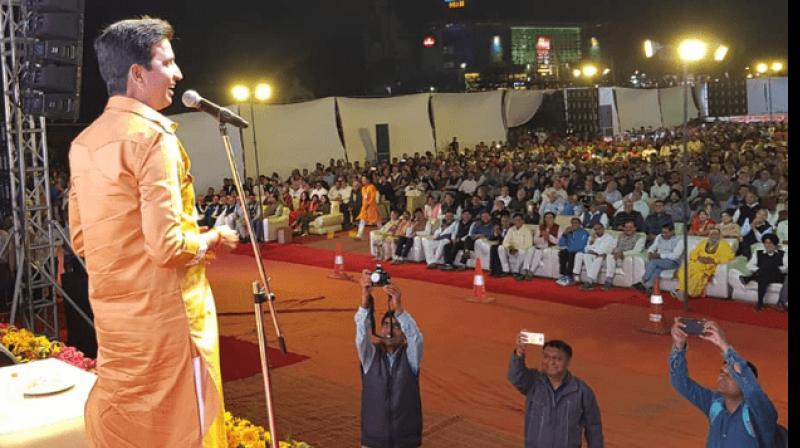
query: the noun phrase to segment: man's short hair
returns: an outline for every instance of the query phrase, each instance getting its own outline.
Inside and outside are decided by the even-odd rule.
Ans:
[[[174,36],[174,31],[171,25],[165,20],[142,15],[142,18],[122,20],[114,23],[105,28],[95,41],[94,46],[101,75],[106,84],[109,96],[123,94],[127,91],[128,73],[132,65],[137,64],[151,70],[152,48],[164,39],[171,40]]]
[[[572,218],[571,218],[570,222],[572,223],[577,222],[579,226],[581,224],[581,220],[579,218],[575,217],[574,217]]]
[[[671,231],[674,231],[674,224],[670,223],[669,223],[662,225],[662,230],[665,229],[667,229]]]
[[[545,342],[543,350],[550,347],[561,350],[563,352],[571,359],[572,355],[572,350],[571,346],[562,340],[552,340]]]
[[[524,217],[522,213],[514,213],[513,216],[513,218],[515,218],[519,217],[520,219],[524,219]]]

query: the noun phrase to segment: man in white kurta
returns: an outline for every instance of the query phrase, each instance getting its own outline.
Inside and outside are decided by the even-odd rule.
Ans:
[[[521,272],[521,268],[528,265],[533,252],[533,239],[531,231],[525,226],[522,214],[516,213],[513,218],[513,225],[507,233],[501,245],[498,249],[498,253],[503,272],[513,274],[517,277],[533,278],[531,272],[527,270]]]
[[[602,265],[607,255],[612,253],[616,243],[616,239],[611,235],[605,232],[605,228],[602,224],[598,223],[593,226],[594,233],[584,251],[576,254],[573,271],[576,282],[580,282],[580,275],[584,264],[586,265],[586,269],[588,280],[583,284],[582,289],[587,290],[593,288],[597,280]],[[613,277],[613,271],[610,275]]]

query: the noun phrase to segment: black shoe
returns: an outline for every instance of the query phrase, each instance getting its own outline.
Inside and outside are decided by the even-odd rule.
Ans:
[[[758,305],[758,303],[755,307],[755,309],[757,312],[761,312],[762,311],[764,307],[763,305]]]
[[[524,275],[519,274],[515,274],[517,275],[514,275],[514,279],[520,281],[524,280],[525,279]]]
[[[632,285],[632,288],[643,293],[646,293],[646,289],[642,283],[640,282],[639,282]]]
[[[427,267],[427,269],[436,269],[437,267],[437,265],[435,264],[428,264]]]
[[[455,270],[455,267],[453,265],[449,264],[445,264],[440,267],[440,270],[446,271],[450,271]]]
[[[779,300],[776,304],[776,308],[781,311],[784,312],[788,312],[788,307],[784,302],[780,301]]]

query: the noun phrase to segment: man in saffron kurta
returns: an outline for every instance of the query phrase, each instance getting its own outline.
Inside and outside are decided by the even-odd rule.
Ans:
[[[698,244],[694,249],[689,256],[688,281],[688,292],[689,297],[698,297],[702,295],[709,281],[715,274],[718,265],[727,263],[734,259],[735,255],[728,242],[722,239],[719,229],[714,228],[710,230],[709,237]],[[678,283],[677,290],[682,291],[684,287],[684,269],[681,267],[677,269],[677,275]]]
[[[215,305],[205,273],[205,254],[221,244],[231,248],[236,243],[235,231],[220,228],[201,234],[197,225],[189,160],[175,134],[176,125],[156,111],[170,105],[174,86],[182,77],[171,48],[172,28],[166,21],[146,18],[112,23],[95,42],[100,68],[111,97],[103,114],[73,141],[70,153],[71,180],[69,214],[71,238],[77,253],[86,259],[89,281],[89,297],[93,309],[98,341],[98,379],[88,399],[85,411],[87,438],[93,447],[226,447]]]
[[[378,191],[374,184],[372,184],[366,176],[362,176],[361,180],[362,188],[361,186],[362,202],[361,210],[358,216],[359,224],[357,236],[360,239],[363,235],[364,230],[366,225],[376,225],[380,227],[381,221],[378,209]]]

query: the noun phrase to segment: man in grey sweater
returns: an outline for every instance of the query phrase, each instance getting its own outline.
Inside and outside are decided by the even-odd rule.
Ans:
[[[572,355],[572,348],[565,342],[558,340],[551,340],[544,343],[541,370],[527,368],[525,364],[525,351],[526,345],[524,337],[520,334],[508,368],[508,380],[521,393],[526,396],[525,435],[525,447],[578,448],[582,445],[582,433],[586,440],[589,448],[600,448],[604,446],[600,411],[593,391],[586,383],[571,374],[568,370]]]

